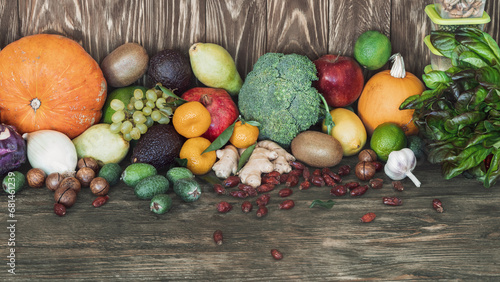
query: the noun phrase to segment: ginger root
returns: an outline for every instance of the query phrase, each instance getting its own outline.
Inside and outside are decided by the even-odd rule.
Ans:
[[[276,143],[270,140],[264,140],[259,142],[258,142],[256,147],[259,147],[267,149],[275,152],[279,155],[278,156],[273,162],[274,166],[274,170],[279,172],[281,174],[285,173],[289,173],[292,169],[292,168],[289,163],[291,161],[295,161],[295,157],[291,154],[289,153],[279,145]]]
[[[277,152],[269,150],[265,148],[261,147],[256,147],[252,153],[244,167],[238,172],[238,174],[242,183],[249,185],[255,188],[261,185],[261,173],[268,173],[274,170],[274,164],[270,161],[275,160],[279,156]]]
[[[223,179],[227,178],[232,174],[236,175],[237,171],[239,158],[240,156],[235,146],[229,144],[224,147],[224,149],[220,149],[216,151],[216,155],[219,160],[212,166],[212,170],[215,172],[216,176]]]

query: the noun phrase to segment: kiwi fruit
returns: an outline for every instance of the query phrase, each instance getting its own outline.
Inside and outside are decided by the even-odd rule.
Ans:
[[[313,131],[305,131],[297,135],[291,142],[291,151],[296,159],[310,166],[322,168],[323,167],[331,167],[337,165],[343,159],[343,150],[339,141],[330,135],[317,131]]]
[[[146,72],[149,60],[149,57],[144,47],[136,43],[125,43],[114,50],[103,59],[100,66],[104,76],[109,86],[118,88],[128,86],[136,81],[143,76]]]

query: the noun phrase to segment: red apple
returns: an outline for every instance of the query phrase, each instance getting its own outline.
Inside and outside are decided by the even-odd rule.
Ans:
[[[181,97],[182,98],[188,101],[198,101],[204,105],[211,114],[211,123],[209,129],[201,136],[206,138],[212,142],[228,127],[239,117],[239,110],[229,94],[223,89],[217,88],[195,87],[183,93]]]
[[[361,94],[364,84],[364,78],[362,69],[358,63],[353,58],[346,56],[340,56],[327,54],[314,61],[317,71],[318,80],[313,82],[313,86],[324,96],[329,106],[334,107],[345,107],[355,102]]]

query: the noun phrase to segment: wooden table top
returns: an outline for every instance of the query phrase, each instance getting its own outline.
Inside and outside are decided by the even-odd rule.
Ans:
[[[379,190],[371,189],[361,197],[346,196],[334,198],[330,196],[328,187],[313,187],[308,190],[293,188],[295,207],[290,210],[278,210],[278,204],[283,200],[277,194],[280,187],[270,192],[269,214],[262,218],[256,217],[255,209],[247,215],[239,209],[243,200],[214,194],[211,184],[200,178],[203,194],[197,202],[184,203],[170,190],[173,200],[173,207],[167,214],[157,215],[149,211],[149,202],[135,198],[133,190],[122,183],[110,189],[110,202],[98,209],[91,205],[94,197],[87,188],[80,193],[77,202],[63,218],[53,214],[53,194],[47,189],[26,188],[15,196],[15,222],[10,221],[8,199],[5,195],[0,203],[0,221],[3,225],[0,240],[3,265],[0,272],[0,280],[22,281],[43,279],[54,280],[136,280],[270,281],[407,280],[431,280],[446,279],[466,281],[500,281],[500,189],[496,186],[486,190],[478,181],[461,177],[445,181],[441,176],[439,167],[423,161],[414,172],[423,185],[417,189],[408,178],[402,182],[406,188],[401,192],[394,190],[389,179],[382,171],[375,175],[384,179],[384,187]],[[387,206],[381,203],[384,196],[399,196],[404,201],[402,206]],[[233,210],[225,214],[218,213],[215,206],[221,200],[233,203]],[[330,209],[310,206],[315,199],[324,200],[334,199],[335,205]],[[223,245],[215,245],[211,234],[218,229],[222,230],[224,237]],[[378,216],[372,223],[362,223],[359,218],[367,212],[373,212]],[[445,211],[439,214],[431,207],[434,197],[442,201]],[[270,249],[279,249],[285,257],[281,260],[273,260]],[[12,252],[11,248],[15,249],[15,275],[9,274]],[[343,159],[341,163],[355,165],[356,157]],[[343,181],[357,180],[352,172]],[[16,230],[8,229],[13,223]]]

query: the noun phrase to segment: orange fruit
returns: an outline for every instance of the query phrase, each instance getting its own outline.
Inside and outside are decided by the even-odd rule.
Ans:
[[[236,121],[233,132],[229,140],[231,144],[238,148],[246,148],[254,144],[257,140],[259,135],[259,131],[258,127],[251,125],[248,123],[242,123],[242,121]]]
[[[179,155],[180,159],[187,159],[187,167],[193,174],[198,175],[202,175],[208,173],[211,169],[216,160],[216,152],[214,151],[207,152],[203,154],[202,153],[211,143],[209,140],[203,137],[194,137],[186,140],[181,148]]]
[[[187,138],[199,137],[200,136],[207,131],[211,123],[211,119],[210,112],[206,109],[204,105],[197,101],[191,101],[183,104],[176,109],[173,115],[172,120],[173,125],[176,131],[181,135]]]

